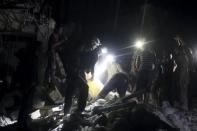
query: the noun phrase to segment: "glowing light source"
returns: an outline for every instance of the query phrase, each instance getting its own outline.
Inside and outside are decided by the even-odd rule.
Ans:
[[[96,63],[95,67],[94,71],[95,70],[94,74],[94,78],[98,80],[100,80],[101,75],[106,71],[108,64],[109,63],[113,62],[114,60],[115,62],[115,59],[113,55],[111,54],[107,54],[103,60],[101,62],[97,63]]]
[[[107,68],[107,64],[105,60],[100,63],[97,63],[95,66],[95,67],[94,71],[95,69],[94,75],[94,79],[99,80],[100,80],[101,75],[104,73]]]
[[[101,50],[102,54],[106,54],[108,52],[107,48],[102,48]]]
[[[145,43],[143,40],[140,40],[136,41],[136,42],[135,46],[140,49],[142,49]]]
[[[113,62],[115,60],[113,55],[107,55],[107,59],[106,57],[107,61],[108,62]]]

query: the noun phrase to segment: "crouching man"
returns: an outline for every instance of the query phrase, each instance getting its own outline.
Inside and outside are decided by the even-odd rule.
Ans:
[[[108,94],[111,91],[116,90],[119,95],[120,98],[124,97],[126,94],[127,89],[130,87],[130,83],[129,78],[127,75],[128,74],[122,73],[116,73],[116,74],[112,76],[112,77],[106,84],[103,88],[101,92],[99,94],[96,99],[98,99],[105,98]]]

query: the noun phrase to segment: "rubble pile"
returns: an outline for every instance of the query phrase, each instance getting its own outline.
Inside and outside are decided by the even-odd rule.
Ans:
[[[5,116],[1,116],[0,119],[0,127],[5,127],[5,126],[13,124],[17,122],[17,120],[13,120]]]
[[[107,102],[103,100],[99,100],[89,105],[92,108],[88,110],[87,111],[88,107],[87,107],[85,112],[81,115],[77,114],[69,115],[65,118],[64,117],[64,121],[51,131],[66,130],[75,131],[120,131],[124,130],[126,131],[135,130],[158,131],[156,130],[178,131],[189,131],[191,130],[189,126],[189,120],[185,117],[183,113],[177,109],[175,109],[166,104],[161,109],[157,109],[151,105],[143,104],[138,104],[134,101],[132,101],[121,103],[111,104],[107,105]]]
[[[115,95],[111,100],[99,99],[96,101],[87,103],[85,110],[82,114],[73,113],[74,108],[71,108],[71,114],[64,115],[64,104],[55,105],[51,106],[43,106],[29,114],[29,118],[27,124],[30,129],[34,131],[40,130],[49,131],[101,131],[128,131],[132,130],[139,131],[137,130],[152,131],[195,131],[196,129],[195,123],[196,121],[195,113],[187,113],[175,108],[171,107],[168,102],[163,102],[163,107],[156,107],[152,105],[145,103],[139,104],[132,96],[128,96],[122,99],[118,99]],[[3,127],[17,123],[17,119],[7,118],[9,117],[2,116],[0,119],[0,126]]]

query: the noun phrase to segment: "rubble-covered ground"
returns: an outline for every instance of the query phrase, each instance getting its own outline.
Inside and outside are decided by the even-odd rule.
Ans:
[[[171,107],[168,102],[163,102],[163,107],[156,107],[150,104],[138,103],[133,99],[129,99],[122,101],[117,99],[108,100],[100,99],[92,103],[88,103],[86,108],[82,115],[78,114],[69,114],[64,117],[63,108],[63,104],[51,106],[44,106],[36,110],[29,114],[29,118],[27,124],[28,128],[34,131],[87,131],[142,131],[140,130],[147,131],[197,131],[197,110],[192,110],[188,112],[184,112],[178,109]],[[0,121],[1,130],[17,130],[17,118],[13,118],[14,114],[7,116],[1,114]]]

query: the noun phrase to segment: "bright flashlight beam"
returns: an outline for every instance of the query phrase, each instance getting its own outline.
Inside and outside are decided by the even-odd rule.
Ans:
[[[107,48],[104,48],[101,50],[102,54],[106,54],[108,52]]]
[[[96,76],[94,78],[98,80],[100,80],[100,78],[105,71],[106,71],[108,64],[108,63],[112,63],[111,62],[115,61],[115,59],[113,55],[110,54],[109,53],[101,63],[96,63],[95,68],[94,76]]]
[[[142,49],[144,44],[144,42],[139,40],[139,41],[136,42],[135,46],[140,49]]]
[[[106,59],[107,59],[107,62],[113,62],[115,60],[113,55],[108,55]]]
[[[104,73],[107,68],[107,63],[105,62],[103,62],[99,64],[98,63],[95,65],[95,69],[93,70],[95,70],[94,75],[94,79],[99,80],[100,82],[100,78],[103,73]]]

